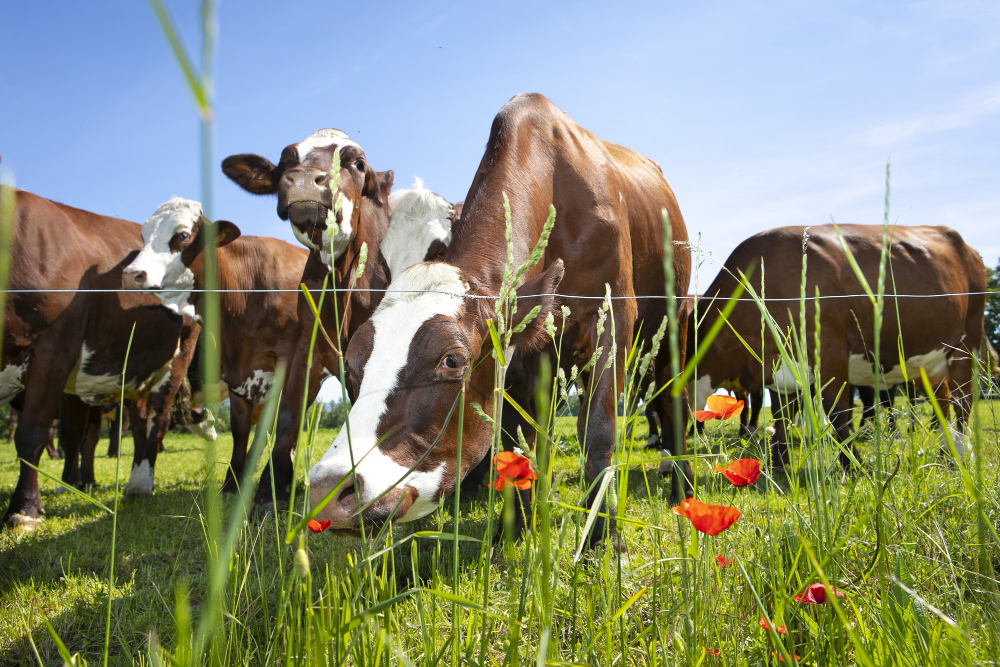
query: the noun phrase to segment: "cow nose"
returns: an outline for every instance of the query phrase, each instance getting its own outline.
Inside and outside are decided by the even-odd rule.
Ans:
[[[350,529],[357,528],[359,524],[359,519],[356,515],[358,508],[359,489],[363,488],[363,480],[360,476],[348,475],[346,479],[342,476],[336,475],[312,480],[310,487],[310,508],[316,508],[330,492],[340,484],[339,488],[319,512],[316,517],[320,521],[327,520],[331,521],[331,528]]]
[[[286,187],[286,197],[290,204],[301,201],[322,201],[324,192],[330,181],[330,172],[308,167],[298,167],[287,170],[282,177]]]
[[[130,269],[128,268],[123,271],[123,282],[125,287],[131,289],[137,289],[146,287],[147,275],[146,271]]]

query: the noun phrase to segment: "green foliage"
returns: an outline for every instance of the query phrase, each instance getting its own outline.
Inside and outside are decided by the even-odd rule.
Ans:
[[[986,336],[995,348],[1000,350],[1000,259],[994,269],[987,266],[987,290],[991,293],[986,296],[986,310],[984,324]]]
[[[350,411],[350,402],[342,400],[335,402],[332,401],[323,405],[322,411],[319,421],[319,428],[324,429],[339,429],[345,422]]]

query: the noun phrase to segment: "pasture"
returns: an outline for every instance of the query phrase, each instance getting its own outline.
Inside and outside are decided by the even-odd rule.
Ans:
[[[766,471],[751,487],[735,488],[711,467],[741,456],[768,460],[762,442],[738,440],[734,423],[712,422],[693,448],[699,498],[739,508],[743,516],[717,538],[699,534],[670,510],[669,483],[656,473],[655,453],[641,448],[646,424],[640,420],[635,443],[622,438],[615,459],[620,472],[611,490],[627,555],[602,548],[573,561],[587,513],[576,507],[581,495],[581,459],[572,418],[559,417],[555,425],[554,481],[549,499],[550,530],[531,532],[523,543],[488,550],[482,539],[500,502],[485,489],[463,496],[456,524],[450,497],[435,514],[411,524],[398,524],[371,538],[303,533],[286,545],[287,518],[243,523],[232,558],[226,559],[226,588],[217,601],[222,623],[206,649],[215,664],[501,664],[742,665],[778,664],[779,643],[802,664],[995,664],[1000,645],[999,551],[989,528],[1000,523],[999,479],[1000,404],[980,401],[976,410],[976,456],[966,476],[940,454],[927,403],[900,420],[901,434],[867,433],[860,442],[865,472],[843,479],[828,437],[792,449],[792,465],[773,479]],[[170,434],[157,466],[157,488],[152,496],[120,500],[110,610],[110,664],[162,664],[161,645],[173,655],[174,664],[204,664],[185,651],[199,620],[209,608],[209,572],[217,547],[206,497],[207,448],[195,436]],[[56,483],[42,480],[45,521],[32,533],[0,533],[0,664],[57,664],[61,655],[43,621],[48,620],[70,653],[100,664],[105,634],[113,517],[81,497],[55,493]],[[113,508],[115,459],[99,458],[93,498]],[[810,606],[793,600],[807,585],[823,579],[845,593],[834,602]],[[17,476],[12,447],[0,446],[0,502],[7,501]],[[231,441],[226,433],[210,451],[215,484],[220,484]],[[788,631],[779,635],[761,628],[761,613]],[[58,478],[62,462],[45,459],[41,469]],[[322,430],[314,438],[319,451],[336,433]],[[122,487],[128,475],[127,463],[118,470]],[[229,514],[235,500],[227,496],[222,513]],[[732,566],[721,568],[716,557],[732,558]],[[308,556],[308,567],[297,553],[300,543]],[[456,525],[461,541],[450,539]]]

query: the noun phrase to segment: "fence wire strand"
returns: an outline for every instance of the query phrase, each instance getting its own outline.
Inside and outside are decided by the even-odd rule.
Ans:
[[[300,293],[302,289],[221,289],[217,290],[197,289],[182,290],[164,289],[157,290],[107,289],[84,289],[15,289],[2,291],[7,294],[74,293],[110,293],[161,294],[176,295],[180,294],[231,293]],[[355,288],[351,290],[328,287],[327,292],[345,293],[349,292],[427,294],[437,294],[472,299],[496,300],[498,295],[479,295],[436,290],[396,290],[391,288],[377,289],[367,289]],[[937,298],[979,295],[1000,295],[1000,290],[931,294],[884,294],[884,298]],[[583,300],[606,300],[607,296],[578,295],[558,293],[541,293],[537,294],[518,295],[519,299],[546,297]],[[869,298],[866,293],[855,294],[819,295],[820,300],[832,299]],[[632,296],[611,296],[611,300],[632,299],[667,299],[665,295],[636,295]],[[774,298],[767,297],[760,300],[767,302],[799,302],[801,297]],[[697,301],[730,300],[720,295],[716,297],[698,295]],[[750,297],[741,297],[734,301],[752,302],[757,300]],[[692,295],[679,298],[694,300],[696,298]],[[807,301],[811,301],[818,297],[807,297]]]

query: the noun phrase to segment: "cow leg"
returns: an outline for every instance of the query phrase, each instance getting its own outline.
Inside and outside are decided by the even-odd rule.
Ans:
[[[38,466],[48,433],[62,397],[61,388],[65,386],[67,373],[61,364],[49,363],[38,363],[31,369],[34,373],[25,391],[24,405],[14,437],[17,456],[21,460],[18,480],[3,518],[3,526],[30,529],[39,522],[39,516],[42,512],[39,492],[37,471],[30,466]],[[61,389],[53,391],[51,387],[57,387]]]
[[[48,436],[46,444],[46,450],[50,458],[54,460],[58,460],[62,458],[61,454],[55,443],[55,429],[58,422],[53,422],[50,426],[48,432]]]
[[[147,495],[152,492],[153,484],[153,471],[149,460],[151,455],[155,461],[156,443],[149,443],[147,436],[146,419],[147,407],[144,401],[137,401],[127,406],[134,444],[133,463],[129,479],[124,490],[125,495]]]
[[[823,407],[829,416],[839,442],[844,443],[850,440],[853,429],[852,417],[853,413],[853,398],[850,384],[837,386],[832,383],[825,388],[822,394]],[[845,452],[841,451],[839,455],[840,463],[845,470],[850,470],[853,464]],[[853,455],[860,460],[860,454],[851,442],[850,448]],[[871,390],[873,398],[878,395],[874,389]],[[839,377],[832,374],[827,377]],[[847,376],[844,372],[840,377]]]
[[[82,442],[81,454],[80,485],[85,488],[96,484],[94,469],[94,462],[96,447],[100,438],[100,430],[103,412],[102,407],[91,406],[86,417]]]
[[[783,394],[770,388],[771,407],[773,416],[775,420],[775,432],[771,442],[771,465],[774,470],[781,470],[789,461],[788,449],[789,435],[789,427],[798,407],[798,400],[795,393]]]
[[[123,429],[128,428],[127,415],[127,411],[123,410],[121,406],[114,407],[114,417],[109,426],[109,443],[107,457],[113,458],[118,456],[120,444],[120,437]]]
[[[859,425],[859,429],[863,428],[867,424],[875,422],[876,398],[876,391],[874,387],[862,386],[857,386],[856,389],[862,404],[862,416]],[[850,394],[853,390],[849,387],[846,391]]]
[[[885,410],[886,419],[886,423],[890,431],[896,431],[897,426],[894,405],[895,398],[898,392],[898,385],[894,385],[886,389],[880,391],[880,402]]]
[[[759,390],[756,391],[750,391],[746,393],[747,405],[741,415],[741,417],[749,412],[749,414],[745,429],[742,433],[743,437],[750,438],[756,433],[759,423],[759,419],[763,404],[763,392]],[[745,428],[742,421],[741,429]]]
[[[949,363],[949,380],[945,383],[950,390],[950,403],[955,413],[955,424],[956,430],[953,434],[956,451],[961,459],[965,459],[965,436],[966,426],[971,412],[973,397],[974,354],[959,352],[952,357]]]
[[[616,388],[619,392],[624,385],[624,369],[628,342],[632,341],[635,316],[635,305],[633,301],[618,300],[613,307],[618,345],[615,363],[611,368],[604,368],[613,344],[609,327],[601,337],[599,344],[605,350],[590,373],[597,377],[588,377],[586,389],[581,396],[581,411],[577,421],[578,439],[586,454],[586,480],[589,487],[612,462],[616,439],[616,415],[617,401]],[[589,538],[589,546],[594,547],[603,542],[606,533],[609,542],[616,548],[620,548],[615,518],[611,516],[605,493],[599,500],[600,511],[608,515],[607,519],[601,516],[597,517]],[[600,488],[594,488],[588,496],[585,507],[592,507],[598,500]]]
[[[233,439],[233,449],[230,465],[227,470],[222,490],[225,493],[237,493],[239,483],[242,482],[250,433],[253,421],[254,406],[241,396],[229,390],[231,431]]]
[[[308,341],[300,341],[293,358],[283,389],[276,426],[275,441],[270,459],[264,468],[255,497],[255,513],[265,516],[273,512],[287,509],[294,476],[294,456],[300,435],[299,422],[305,393],[308,405],[314,401],[325,375],[323,366],[318,361],[313,363],[309,378],[309,386],[305,387],[308,349]]]
[[[83,489],[83,482],[80,471],[80,456],[87,433],[87,423],[91,408],[75,395],[63,394],[60,403],[60,417],[58,427],[59,442],[65,453],[62,481],[67,485]]]

